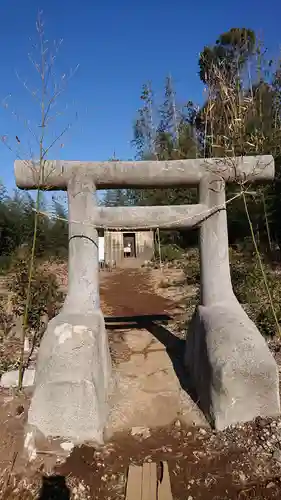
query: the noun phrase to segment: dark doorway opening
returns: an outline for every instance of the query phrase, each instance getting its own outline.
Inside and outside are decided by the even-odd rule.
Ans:
[[[127,258],[131,258],[131,257],[135,258],[136,256],[136,240],[135,233],[123,233],[123,239],[124,257]]]

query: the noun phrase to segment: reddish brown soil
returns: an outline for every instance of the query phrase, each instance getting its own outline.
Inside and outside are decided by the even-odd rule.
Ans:
[[[155,294],[150,283],[150,276],[149,271],[143,270],[120,270],[101,275],[101,288],[100,286],[101,302],[104,304],[105,314],[108,309],[112,316],[156,315],[171,314],[175,306],[174,302]]]
[[[252,499],[267,499],[280,498],[281,489],[280,472],[280,467],[276,465],[272,459],[261,450],[257,454],[260,435],[258,423],[254,423],[237,430],[231,430],[216,434],[211,431],[202,434],[199,428],[185,429],[172,427],[156,431],[146,440],[138,440],[130,436],[120,436],[103,451],[95,453],[93,449],[85,447],[75,450],[67,461],[57,472],[65,476],[72,474],[85,484],[89,486],[92,497],[104,500],[108,498],[124,498],[125,488],[125,483],[123,479],[126,475],[130,464],[141,464],[147,461],[153,461],[160,465],[161,461],[168,461],[173,496],[174,500],[201,499],[207,500]],[[113,496],[114,491],[118,491],[118,496]],[[266,425],[271,425],[268,420]]]
[[[39,465],[34,475],[30,470],[12,477],[5,494],[1,495],[1,483],[0,486],[0,498],[4,500],[27,499],[61,500],[70,498],[108,500],[124,499],[127,473],[130,464],[141,464],[147,461],[153,461],[160,465],[163,460],[168,462],[172,491],[174,500],[218,500],[253,499],[260,500],[281,498],[280,464],[272,456],[272,450],[264,448],[264,438],[276,422],[265,419],[261,426],[258,420],[256,422],[223,432],[217,433],[196,428],[186,429],[175,426],[152,432],[151,437],[145,440],[136,438],[125,434],[118,436],[101,450],[95,450],[89,447],[76,448],[64,464],[55,468],[49,494],[40,495],[32,493],[41,490],[45,475]],[[26,417],[13,417],[17,419],[17,424],[10,427],[9,431],[17,431],[11,442],[10,465],[16,451],[20,452],[20,447],[16,450],[14,443],[21,445],[22,423]],[[75,493],[82,484],[83,493],[76,498]],[[67,487],[61,481],[60,477],[66,478]],[[17,494],[11,492],[21,485]],[[22,477],[26,478],[24,483],[19,483]],[[3,461],[8,465],[8,460]]]

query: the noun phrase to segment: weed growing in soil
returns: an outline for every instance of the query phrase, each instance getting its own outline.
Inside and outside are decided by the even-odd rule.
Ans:
[[[257,326],[260,331],[263,335],[272,337],[277,334],[276,322],[272,312],[272,308],[264,286],[264,279],[259,264],[254,256],[247,257],[238,251],[232,250],[230,253],[232,282],[235,293],[240,303],[245,307],[246,311]],[[263,262],[264,273],[265,272],[275,311],[279,324],[281,319],[281,285],[280,280],[270,264]]]
[[[243,248],[234,248],[230,247],[230,259],[231,275],[234,292],[238,300],[243,306],[247,313],[257,326],[261,333],[266,336],[272,337],[277,334],[276,322],[272,312],[272,307],[264,285],[264,280],[259,263],[252,248],[250,248],[252,243],[248,241],[247,251]],[[199,299],[200,269],[199,250],[195,248],[182,255],[181,266],[184,272],[186,285],[197,287],[195,291],[194,300],[191,304],[195,306]],[[279,324],[281,321],[281,282],[278,275],[278,269],[274,269],[273,263],[267,262],[263,259],[263,267],[266,274],[268,285],[270,289],[274,308]],[[173,283],[165,280],[158,285],[162,288],[167,288],[174,285]],[[190,306],[190,296],[188,300]]]
[[[64,298],[63,293],[59,291],[59,287],[55,275],[41,269],[36,265],[31,279],[30,296],[30,306],[28,310],[27,327],[27,333],[32,334],[35,339],[35,344],[40,342],[45,329],[46,321],[52,319],[58,312],[62,304]],[[9,289],[11,293],[11,301],[14,315],[22,318],[26,305],[26,290],[29,279],[29,261],[23,257],[15,261],[12,269],[13,277],[9,285]]]
[[[4,372],[14,367],[15,363],[13,357],[9,356],[5,347],[4,342],[10,332],[12,328],[14,323],[14,319],[13,315],[8,312],[4,299],[0,300],[0,376]]]
[[[169,262],[174,261],[181,260],[183,256],[183,250],[177,246],[172,244],[168,244],[161,247],[161,258],[162,262]],[[159,250],[160,249],[156,248],[155,260],[158,262],[159,260]]]
[[[18,346],[19,340],[11,337],[11,331],[15,324],[15,317],[23,318],[26,302],[26,289],[29,278],[29,271],[27,258],[21,256],[16,258],[11,266],[8,286],[9,294],[9,298],[0,302],[0,375],[7,370],[18,368],[19,364]],[[31,341],[31,354],[35,347],[39,345],[45,329],[47,322],[57,314],[63,302],[64,294],[59,290],[59,286],[55,275],[37,265],[34,272],[31,282],[30,304],[25,334]],[[23,336],[23,327],[20,335]]]

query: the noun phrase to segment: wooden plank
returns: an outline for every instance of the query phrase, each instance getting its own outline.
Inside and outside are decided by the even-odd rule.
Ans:
[[[154,463],[146,463],[143,465],[142,484],[142,495],[141,499],[144,500],[157,500],[157,475],[156,464]]]
[[[151,463],[145,463],[143,464],[142,483],[142,494],[141,499],[144,500],[150,500],[150,471],[151,466],[150,468]]]
[[[141,466],[137,466],[131,465],[129,468],[127,481],[126,494],[126,500],[140,500],[142,499],[141,494],[142,496],[142,468]]]
[[[173,500],[170,481],[169,471],[167,462],[162,462],[163,473],[161,483],[159,480],[158,483],[158,496],[157,500]]]
[[[150,463],[150,500],[157,500],[157,468],[156,463]]]
[[[129,467],[126,491],[126,500],[173,500],[171,489],[169,471],[167,462],[161,462],[162,468],[162,476],[160,481],[157,481],[157,468],[156,463],[144,463],[142,467],[133,465]]]

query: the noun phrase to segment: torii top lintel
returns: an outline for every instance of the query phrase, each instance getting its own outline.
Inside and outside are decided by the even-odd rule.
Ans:
[[[15,176],[17,187],[24,189],[33,189],[66,190],[69,182],[73,177],[90,178],[97,189],[118,188],[179,187],[198,185],[203,177],[211,175],[215,178],[224,180],[226,182],[268,182],[274,178],[274,159],[270,154],[261,156],[251,156],[228,158],[190,159],[162,161],[126,161],[90,162],[55,160],[46,160],[42,166],[31,161],[15,160]]]

